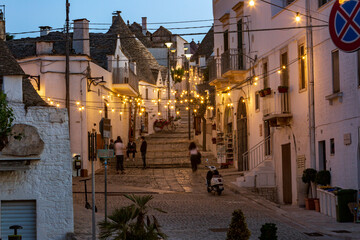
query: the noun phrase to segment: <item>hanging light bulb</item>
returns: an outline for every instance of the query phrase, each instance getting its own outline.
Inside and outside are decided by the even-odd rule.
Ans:
[[[122,113],[124,112],[120,112],[120,115],[124,114]]]
[[[158,112],[159,117],[161,114],[161,112]]]
[[[250,6],[254,6],[255,5],[255,1],[254,0],[250,0],[249,3]]]
[[[300,15],[298,11],[296,14],[295,20],[296,22],[300,22],[300,19],[301,21]]]

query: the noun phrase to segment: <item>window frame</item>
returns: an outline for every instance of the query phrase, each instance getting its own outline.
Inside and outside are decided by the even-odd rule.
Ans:
[[[269,76],[268,71],[269,73],[268,68],[269,70],[268,65],[268,60],[269,59],[265,58],[264,57],[262,66],[263,82],[264,88],[270,87],[269,86]],[[265,65],[266,67],[266,72],[265,69]]]
[[[290,85],[289,72],[289,57],[288,50],[289,49],[285,48],[280,51],[280,67],[281,71],[280,76],[280,85],[283,86],[288,86]],[[283,62],[283,57],[286,53],[286,63]],[[285,69],[282,67],[285,66]]]
[[[255,94],[255,105],[254,103],[255,107],[255,112],[259,112],[260,110],[260,96],[258,91],[256,91]]]
[[[299,92],[303,92],[307,90],[307,67],[306,50],[305,45],[306,44],[302,43],[298,45],[299,66]],[[305,57],[305,59],[302,58]]]

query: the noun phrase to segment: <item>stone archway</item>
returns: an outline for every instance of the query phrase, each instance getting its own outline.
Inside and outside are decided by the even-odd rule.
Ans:
[[[237,111],[237,151],[238,171],[243,171],[247,169],[244,169],[243,159],[243,155],[248,149],[248,139],[247,120],[247,116],[246,105],[243,97],[241,97],[238,104]]]

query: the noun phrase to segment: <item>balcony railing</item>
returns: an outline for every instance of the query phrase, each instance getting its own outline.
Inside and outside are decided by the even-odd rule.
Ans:
[[[228,49],[228,50],[224,52],[221,56],[221,66],[222,74],[224,74],[229,71],[235,71],[244,70],[246,69],[245,64],[245,60],[243,52],[241,49]]]
[[[289,96],[288,92],[284,93],[275,92],[274,94],[264,97],[263,106],[263,115],[265,116],[274,115],[285,114],[289,114],[291,113],[290,109],[290,105]]]
[[[209,76],[209,80],[210,82],[216,79],[221,78],[221,58],[219,57],[212,57],[208,60]]]
[[[130,86],[134,88],[134,90],[138,92],[138,88],[139,80],[137,76],[130,68],[129,70],[129,75],[128,82],[127,82]]]
[[[127,68],[114,68],[113,71],[113,84],[128,84],[136,91],[138,91],[138,82],[139,82],[137,77],[131,69]]]

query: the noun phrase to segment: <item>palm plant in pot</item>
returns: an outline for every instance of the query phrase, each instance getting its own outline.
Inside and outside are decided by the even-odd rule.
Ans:
[[[305,206],[307,210],[315,210],[314,200],[312,190],[312,183],[316,182],[315,181],[317,171],[316,170],[311,168],[308,168],[303,171],[302,180],[306,185],[307,183],[307,196],[305,199]]]

